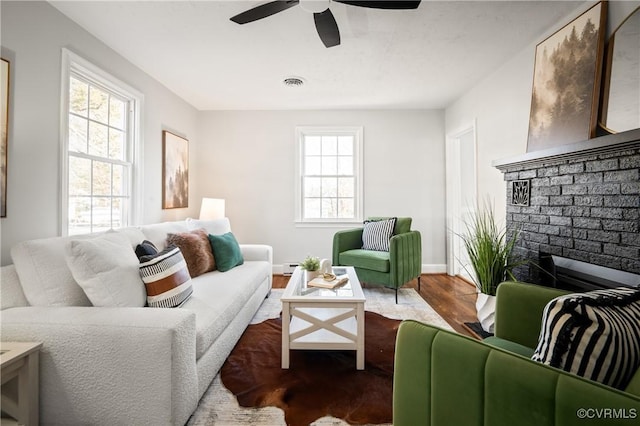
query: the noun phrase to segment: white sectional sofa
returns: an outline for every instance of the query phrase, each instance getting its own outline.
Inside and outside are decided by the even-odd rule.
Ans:
[[[240,245],[245,263],[226,272],[211,271],[192,279],[193,294],[181,308],[122,307],[93,307],[75,281],[65,261],[65,248],[72,236],[22,242],[12,249],[13,265],[1,267],[1,340],[6,341],[43,341],[40,360],[40,424],[47,425],[184,425],[230,352],[270,290],[272,282],[272,248],[264,245]],[[169,222],[116,231],[127,235],[133,247],[143,239],[151,241],[159,248],[164,248],[167,233],[186,232],[203,226],[209,233],[220,234],[231,231],[227,219],[207,222],[191,221]]]

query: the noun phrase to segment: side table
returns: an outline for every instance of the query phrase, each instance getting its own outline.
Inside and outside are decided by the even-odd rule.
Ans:
[[[0,342],[1,386],[1,399],[2,411],[15,418],[21,424],[26,426],[37,425],[39,421],[39,353],[42,343],[34,342]],[[7,395],[5,384],[17,377],[17,401],[14,395]]]

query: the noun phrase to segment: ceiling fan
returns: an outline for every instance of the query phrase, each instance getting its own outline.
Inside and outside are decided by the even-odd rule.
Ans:
[[[313,13],[316,28],[319,36],[323,43],[327,48],[335,46],[340,44],[340,33],[335,19],[329,8],[331,1],[348,5],[370,8],[383,9],[394,9],[398,10],[409,9],[416,9],[422,0],[390,0],[386,1],[382,0],[294,0],[276,0],[255,7],[232,17],[231,21],[241,24],[252,22],[270,16],[288,9],[299,4],[307,12]]]

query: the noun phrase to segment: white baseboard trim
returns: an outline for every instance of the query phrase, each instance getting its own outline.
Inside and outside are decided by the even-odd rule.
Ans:
[[[435,274],[446,273],[446,264],[422,264],[421,269],[422,274]],[[282,264],[274,264],[272,267],[272,273],[275,275],[283,275],[284,265]]]
[[[422,264],[422,267],[421,272],[424,274],[437,274],[446,273],[447,268],[447,264]]]

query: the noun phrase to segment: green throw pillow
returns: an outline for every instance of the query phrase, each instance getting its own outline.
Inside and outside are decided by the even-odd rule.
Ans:
[[[236,266],[243,264],[244,260],[238,243],[233,234],[230,232],[222,235],[208,235],[216,263],[217,269],[222,272],[226,272]]]

